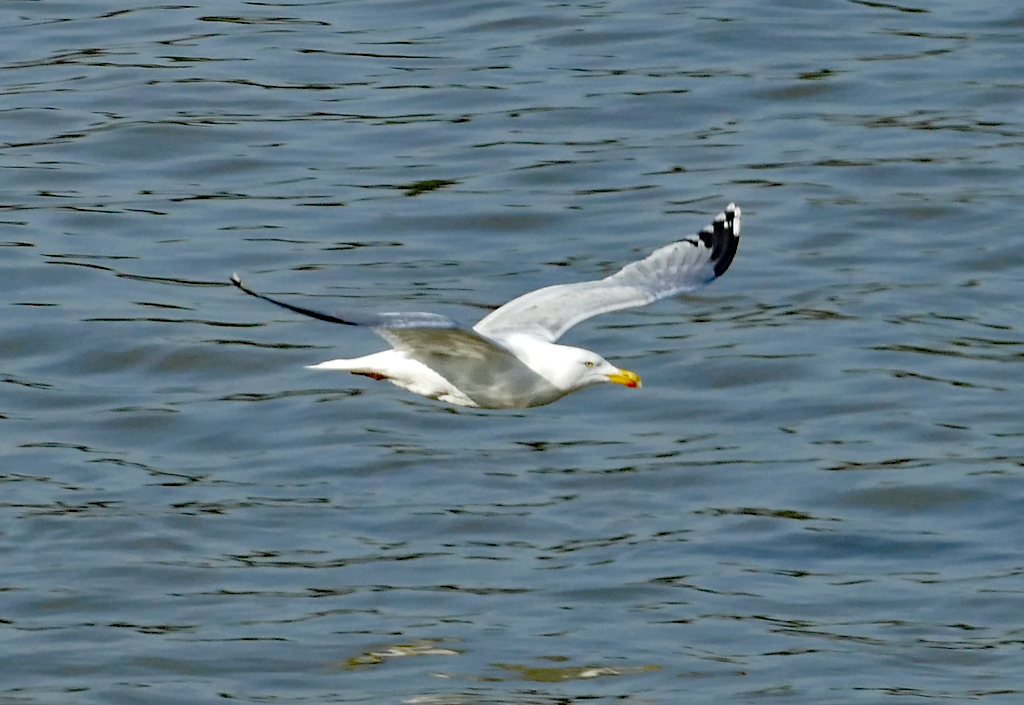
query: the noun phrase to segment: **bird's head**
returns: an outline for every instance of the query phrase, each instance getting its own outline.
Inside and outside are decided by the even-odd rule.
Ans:
[[[573,391],[596,384],[611,382],[634,388],[642,386],[638,375],[631,371],[618,368],[596,353],[585,349],[553,344],[549,359],[551,364],[547,365],[543,375],[558,388]]]

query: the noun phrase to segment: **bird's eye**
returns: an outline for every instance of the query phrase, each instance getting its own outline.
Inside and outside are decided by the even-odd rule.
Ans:
[[[585,364],[585,366],[589,368],[594,367],[595,363],[592,361],[586,361]]]

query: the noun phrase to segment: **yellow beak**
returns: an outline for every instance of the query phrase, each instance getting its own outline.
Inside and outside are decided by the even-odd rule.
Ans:
[[[642,386],[641,380],[637,374],[629,370],[619,369],[616,373],[608,374],[607,377],[612,382],[624,385],[628,387],[634,388]]]

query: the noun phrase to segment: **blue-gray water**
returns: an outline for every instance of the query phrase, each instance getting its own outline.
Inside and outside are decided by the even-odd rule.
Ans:
[[[0,4],[0,590],[0,703],[528,703],[918,703],[923,698],[1010,703],[1024,696],[1024,383],[1024,238],[1024,12],[1013,3],[950,0],[504,3],[474,1],[133,4],[11,1]],[[700,227],[730,200],[744,208],[743,242],[730,272],[701,294],[591,320],[566,336],[643,376],[642,390],[603,386],[521,413],[453,409],[368,379],[306,370],[303,365],[383,348],[373,334],[306,319],[244,296],[227,282],[235,270],[256,288],[316,308],[437,311],[470,323],[517,294],[547,284],[594,278]]]

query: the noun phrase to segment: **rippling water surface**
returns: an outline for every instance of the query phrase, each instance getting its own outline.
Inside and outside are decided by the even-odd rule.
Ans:
[[[926,698],[1016,703],[1024,695],[1022,338],[1024,15],[1013,3],[797,1],[539,3],[350,1],[131,5],[13,0],[0,5],[0,545],[0,703],[384,702],[416,704],[630,702],[916,703]],[[566,337],[642,374],[644,389],[592,388],[547,407],[510,413],[454,409],[363,378],[309,371],[304,365],[382,348],[374,335],[299,317],[243,296],[227,282],[235,270],[257,288],[309,307],[438,311],[468,323],[535,286],[594,278],[700,227],[731,200],[744,208],[744,242],[729,274],[701,294],[591,320]]]

